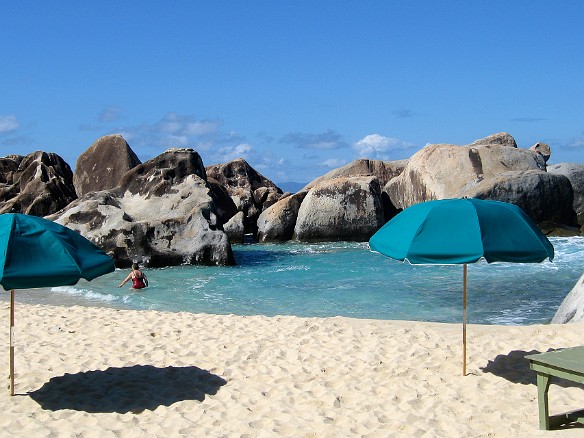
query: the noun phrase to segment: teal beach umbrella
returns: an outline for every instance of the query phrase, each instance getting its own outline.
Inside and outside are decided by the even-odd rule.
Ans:
[[[482,258],[489,262],[538,263],[554,257],[554,250],[552,244],[523,210],[515,205],[498,201],[463,198],[430,201],[416,204],[402,211],[376,232],[369,241],[370,249],[392,258],[414,264],[463,264],[463,375],[466,375],[466,332],[467,264],[476,262]]]
[[[14,395],[14,348],[12,344],[14,321],[14,289],[23,289],[69,285],[74,285],[82,278],[90,280],[115,270],[114,261],[98,247],[75,231],[43,218],[21,214],[1,214],[0,219],[0,283],[4,289],[11,291],[10,338],[10,367],[11,395]]]

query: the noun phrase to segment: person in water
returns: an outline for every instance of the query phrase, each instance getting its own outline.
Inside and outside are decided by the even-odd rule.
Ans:
[[[139,268],[138,264],[134,263],[132,266],[132,272],[123,280],[121,284],[116,287],[120,288],[126,283],[132,279],[132,289],[140,289],[144,288],[148,286],[148,281],[146,276]]]

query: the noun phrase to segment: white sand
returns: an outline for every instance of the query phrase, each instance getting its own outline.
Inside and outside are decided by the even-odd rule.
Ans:
[[[461,325],[446,324],[325,318],[215,316],[200,314],[123,311],[93,308],[16,305],[16,397],[8,396],[8,304],[1,303],[0,325],[6,327],[0,350],[0,365],[6,377],[0,392],[0,436],[47,437],[233,437],[341,437],[350,436],[383,437],[484,437],[584,436],[584,428],[570,428],[549,432],[539,431],[535,374],[529,370],[525,354],[584,344],[584,324],[519,326],[468,326],[469,376],[461,376]],[[551,385],[550,406],[552,414],[584,408],[584,390],[580,385]]]

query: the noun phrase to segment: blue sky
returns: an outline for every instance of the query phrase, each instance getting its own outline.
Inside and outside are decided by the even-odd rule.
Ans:
[[[553,149],[550,163],[584,161],[584,2],[578,1],[315,1],[94,1],[0,1],[0,49],[3,57],[0,69],[0,155],[27,154],[36,150],[59,153],[74,169],[76,158],[100,136],[120,132],[143,162],[171,147],[191,147],[199,152],[207,166],[242,157],[270,180],[306,182],[359,157],[389,160],[405,159],[429,143],[465,144],[497,132],[509,132],[523,149],[543,140]]]

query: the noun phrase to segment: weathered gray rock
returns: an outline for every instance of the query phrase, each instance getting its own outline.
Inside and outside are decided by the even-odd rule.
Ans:
[[[205,178],[205,169],[199,154],[191,149],[172,149],[154,158],[133,168],[122,177],[119,186],[110,191],[91,192],[74,202],[63,212],[50,218],[79,232],[102,248],[113,257],[118,267],[125,267],[136,261],[152,267],[191,264],[227,265],[235,263],[227,236],[222,230],[210,189]]]
[[[459,192],[460,196],[472,197],[482,199],[493,199],[514,204],[522,208],[538,225],[547,222],[572,226],[577,225],[576,216],[572,207],[573,199],[573,190],[567,177],[538,170],[529,170],[527,171],[513,171],[503,172],[481,181],[476,184],[468,185]]]
[[[369,176],[367,177],[341,177],[326,181],[310,189],[299,209],[294,232],[294,238],[301,241],[334,241],[341,240],[364,241],[369,239],[384,223],[383,212],[381,200],[381,191],[377,177]]]
[[[547,166],[547,171],[552,174],[563,175],[569,179],[574,193],[573,202],[573,208],[577,215],[578,223],[580,225],[584,225],[584,164],[570,163],[560,163],[558,164]]]
[[[57,154],[38,151],[24,157],[16,156],[4,157],[0,165],[3,171],[2,182],[0,186],[0,213],[16,212],[39,216],[49,215],[63,208],[77,197],[74,189],[71,170],[68,164]]]
[[[254,169],[244,159],[237,159],[227,163],[207,166],[206,170],[208,177],[215,180],[226,189],[233,200],[238,210],[244,212],[244,223],[245,233],[257,234],[257,220],[261,212],[266,208],[273,204],[282,196],[282,192],[273,182],[266,178]]]
[[[223,225],[224,230],[232,244],[237,243],[241,244],[244,243],[245,230],[244,229],[244,213],[241,211],[239,211],[229,219],[230,220]]]
[[[120,180],[129,170],[142,163],[121,135],[109,135],[100,138],[78,157],[73,177],[73,181],[77,194],[81,196],[87,193],[94,191],[108,190],[117,187]]]
[[[15,155],[10,155],[5,157],[0,158],[0,183],[2,186],[6,185],[10,185],[14,184],[14,175],[18,170],[20,164],[24,158],[23,156]]]
[[[225,226],[238,212],[237,207],[225,187],[215,180],[213,178],[207,177],[207,184],[210,188],[210,194],[214,201],[216,212],[221,221]]]
[[[537,222],[549,221],[572,226],[575,222],[574,215],[567,206],[571,206],[572,192],[565,179],[547,173],[544,158],[540,153],[516,148],[514,140],[507,134],[499,134],[476,141],[467,146],[445,145],[430,145],[419,151],[411,157],[402,174],[389,182],[384,189],[396,207],[403,209],[417,203],[435,199],[457,198],[466,196],[510,202],[520,206]]]
[[[505,132],[493,134],[481,139],[475,141],[468,145],[472,147],[477,146],[502,146],[506,147],[517,148],[516,140],[509,134]]]
[[[538,142],[529,149],[533,151],[540,154],[543,158],[546,163],[547,163],[551,155],[551,150],[548,144],[542,142]]]
[[[573,288],[564,299],[553,317],[551,322],[555,324],[562,324],[574,322],[580,322],[584,321],[584,276],[583,274]]]
[[[506,146],[477,144],[478,140],[474,146],[461,146],[441,144],[430,145],[422,149],[412,156],[401,175],[393,179],[386,185],[385,189],[395,207],[403,209],[417,203],[435,199],[443,199],[461,197],[463,193],[468,191],[485,180],[509,171],[516,171],[539,170],[545,173],[545,162],[540,155],[532,151]]]
[[[261,242],[277,242],[286,241],[292,239],[300,206],[308,191],[302,191],[291,195],[285,195],[279,201],[263,211],[260,215],[257,222],[258,226],[258,240]]]
[[[304,187],[301,191],[307,191],[311,188],[325,181],[336,178],[341,177],[370,176],[375,176],[377,177],[381,187],[385,186],[389,180],[400,175],[403,171],[408,161],[408,160],[387,161],[363,159],[359,159],[339,168],[334,169],[322,176],[314,180]]]

